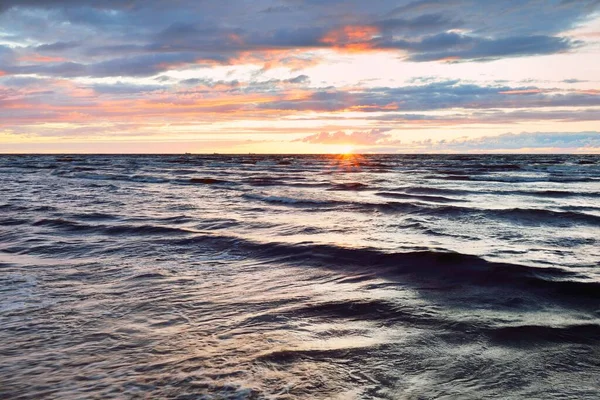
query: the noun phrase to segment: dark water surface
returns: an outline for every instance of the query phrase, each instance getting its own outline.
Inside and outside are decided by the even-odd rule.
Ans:
[[[0,156],[0,399],[168,398],[183,399],[325,399],[511,399],[600,399],[600,156],[226,156],[208,156]]]

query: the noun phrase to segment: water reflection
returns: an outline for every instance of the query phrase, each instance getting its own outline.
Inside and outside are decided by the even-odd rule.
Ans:
[[[331,156],[74,157],[60,161],[52,157],[0,157],[2,199],[0,203],[0,393],[2,398],[378,398],[596,398],[600,353],[598,254],[600,177],[598,157],[583,165],[568,155],[548,162],[544,157],[434,157],[347,155]]]

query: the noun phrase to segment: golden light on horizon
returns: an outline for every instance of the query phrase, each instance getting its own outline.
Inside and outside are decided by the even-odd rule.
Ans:
[[[347,156],[354,154],[355,148],[354,150],[354,146],[350,145],[344,145],[340,147],[338,154],[339,154]]]

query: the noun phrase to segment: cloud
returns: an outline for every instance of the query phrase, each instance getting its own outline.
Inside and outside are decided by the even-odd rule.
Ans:
[[[413,142],[413,144],[423,146],[429,151],[437,150],[444,151],[487,151],[507,150],[511,151],[525,149],[556,149],[565,150],[588,149],[600,149],[600,132],[592,131],[588,132],[565,133],[555,132],[546,132],[524,133],[515,134],[509,133],[497,136],[490,136],[478,138],[467,138],[448,141],[430,142]]]
[[[222,80],[205,77],[178,79],[111,79],[93,80],[89,82],[75,81],[59,76],[0,76],[0,93],[4,93],[0,110],[0,125],[5,126],[23,123],[62,122],[66,119],[74,123],[86,123],[90,121],[142,119],[148,121],[157,120],[178,123],[192,119],[198,121],[261,119],[279,120],[294,116],[294,120],[327,121],[356,119],[374,121],[396,129],[440,127],[481,124],[511,124],[527,121],[583,122],[600,120],[600,93],[592,90],[566,89],[542,89],[534,86],[478,85],[455,80],[447,81],[429,81],[425,84],[391,87],[324,89],[311,87],[309,77],[302,74],[283,79]],[[353,111],[350,115],[343,111]]]
[[[456,20],[442,14],[425,14],[412,18],[394,18],[379,20],[374,23],[382,32],[398,33],[401,32],[410,32],[414,34],[418,34],[430,32],[438,32],[441,30],[447,30],[456,29],[464,26],[464,22],[461,20]]]
[[[576,79],[571,78],[573,79],[566,79],[562,81],[563,83],[572,84],[581,83],[585,83],[589,81]]]
[[[520,36],[496,39],[481,38],[451,33],[446,33],[426,38],[422,41],[410,46],[400,44],[400,48],[407,47],[411,54],[409,59],[413,61],[462,61],[466,60],[477,61],[483,61],[501,58],[562,53],[573,49],[580,45],[580,42],[565,38],[549,36]]]
[[[72,41],[67,42],[56,42],[47,44],[43,44],[35,47],[35,50],[39,52],[61,52],[67,50],[73,49],[81,45],[80,43]]]
[[[14,61],[16,57],[15,58],[15,53],[13,49],[7,46],[0,45],[0,67],[12,64]]]
[[[298,75],[298,76],[286,80],[286,82],[294,84],[305,84],[310,82],[310,78],[306,75]]]
[[[119,82],[115,84],[95,84],[91,86],[95,93],[100,94],[110,94],[127,95],[136,94],[136,95],[160,90],[164,90],[164,86],[158,85],[150,85],[130,84]]]
[[[573,52],[578,54],[558,67],[558,72],[574,59],[592,60],[597,48],[578,40],[573,31],[599,14],[599,0],[513,0],[501,1],[459,0],[380,0],[368,3],[362,0],[230,0],[226,2],[185,0],[4,0],[0,2],[0,125],[15,127],[57,122],[75,124],[130,122],[171,124],[194,123],[234,126],[236,131],[251,131],[254,122],[299,129],[305,134],[326,131],[309,140],[343,140],[391,147],[388,131],[366,131],[373,126],[392,126],[396,129],[446,127],[454,125],[505,124],[554,122],[562,124],[579,123],[577,130],[598,120],[600,98],[593,69],[582,62],[566,79],[542,76],[536,81],[510,81],[516,74],[537,73],[539,60],[502,61],[480,69],[467,63]],[[367,53],[374,60],[398,58],[399,70],[391,71],[378,65],[347,74],[355,62],[362,63],[367,57],[349,52]],[[422,68],[424,74],[440,75],[401,83]],[[340,118],[361,120],[351,132],[346,132],[348,122],[342,123]]]
[[[348,133],[342,131],[334,132],[323,132],[300,139],[300,141],[307,143],[316,144],[352,145],[369,146],[378,144],[391,139],[391,134],[384,133],[390,129],[373,129],[368,131],[356,131]]]
[[[37,63],[24,65],[14,65],[6,67],[6,71],[12,74],[34,74],[59,77],[138,77],[153,76],[177,67],[193,64],[200,64],[208,60],[200,60],[196,54],[190,53],[164,53],[160,54],[149,54],[111,59],[106,61],[90,64],[84,64],[76,62]]]
[[[222,80],[218,80],[216,81],[211,79],[203,78],[191,78],[180,81],[181,85],[192,86],[202,86],[210,88],[223,87],[234,88],[239,86],[240,82],[237,80],[228,81]]]
[[[454,113],[441,115],[397,113],[393,112],[364,118],[368,120],[390,123],[397,127],[434,126],[440,127],[458,125],[481,124],[507,124],[528,121],[536,122],[541,121],[575,122],[590,121],[600,121],[600,111],[597,109],[577,109],[573,110],[520,110],[508,112],[493,110],[486,110],[471,112]]]
[[[458,80],[447,80],[419,85],[412,85],[397,87],[378,87],[363,89],[359,88],[348,90],[332,89],[318,90],[303,98],[263,104],[259,107],[267,109],[306,111],[347,111],[378,112],[439,110],[457,108],[474,109],[561,107],[592,106],[600,106],[600,94],[588,91],[567,91],[556,89],[541,89],[534,86],[517,87],[464,83]]]
[[[308,136],[298,140],[309,144],[347,145],[364,146],[366,151],[383,152],[447,152],[467,153],[472,152],[494,152],[503,151],[510,152],[546,150],[564,152],[587,150],[594,152],[600,149],[600,132],[593,131],[585,132],[525,132],[516,134],[510,133],[498,135],[473,138],[465,137],[452,140],[436,140],[430,139],[418,141],[401,141],[396,139],[390,134],[386,132],[390,129],[375,129],[368,131],[356,131],[347,133],[342,131],[332,132],[324,132]]]
[[[590,17],[600,7],[597,0],[564,1],[559,4],[551,0],[529,0],[518,2],[484,2],[472,0],[432,1],[383,0],[369,3],[357,0],[320,2],[314,1],[268,0],[254,3],[241,0],[231,0],[225,4],[187,0],[168,2],[156,0],[109,0],[100,2],[89,0],[5,0],[0,3],[0,24],[4,31],[25,47],[38,52],[60,53],[67,57],[65,65],[42,69],[39,73],[70,76],[146,76],[163,72],[198,60],[232,65],[252,53],[252,62],[259,63],[271,52],[308,52],[320,49],[334,48],[340,51],[394,51],[414,62],[449,61],[484,61],[503,58],[562,53],[577,49],[582,43],[560,35]],[[4,62],[16,73],[38,73],[33,64]],[[163,62],[157,60],[170,57],[180,59]]]

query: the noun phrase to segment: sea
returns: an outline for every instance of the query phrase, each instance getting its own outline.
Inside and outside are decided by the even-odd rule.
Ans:
[[[0,399],[600,399],[600,155],[196,155],[0,155]]]

